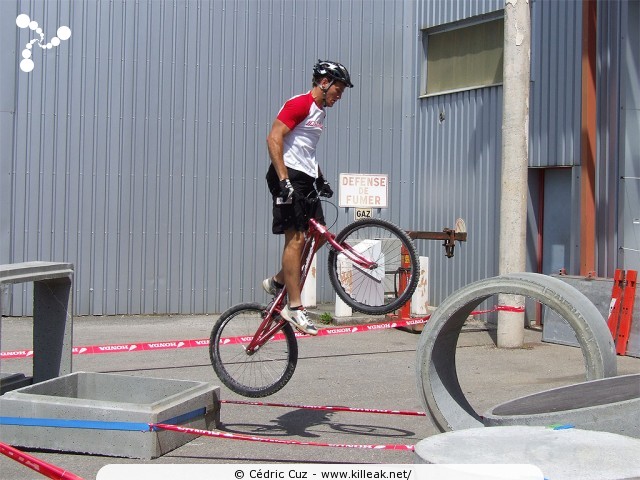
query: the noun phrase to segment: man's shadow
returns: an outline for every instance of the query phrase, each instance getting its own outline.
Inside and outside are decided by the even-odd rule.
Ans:
[[[262,425],[245,423],[224,424],[220,430],[241,434],[261,436],[294,436],[306,438],[317,438],[321,436],[310,431],[315,426],[325,426],[330,429],[344,433],[361,436],[402,437],[415,437],[415,432],[399,428],[365,424],[346,424],[333,422],[332,418],[336,412],[304,409],[296,409],[288,412]]]

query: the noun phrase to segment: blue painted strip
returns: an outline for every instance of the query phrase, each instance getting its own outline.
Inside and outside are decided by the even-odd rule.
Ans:
[[[148,431],[149,427],[147,423],[124,422],[89,421],[83,420],[54,419],[50,418],[36,418],[14,417],[0,417],[0,425],[9,425],[22,426],[41,427],[70,428],[108,430],[133,431]]]
[[[575,426],[571,424],[553,424],[555,425],[551,425],[547,428],[551,428],[553,430],[559,430],[570,429],[575,428]]]
[[[0,416],[0,425],[29,426],[36,427],[70,428],[104,430],[129,431],[141,431],[145,432],[150,431],[149,423],[96,421],[42,418],[12,417]],[[173,424],[178,425],[199,416],[203,416],[206,412],[206,408],[202,408],[172,418],[160,423]]]
[[[204,416],[206,413],[206,409],[204,406],[203,408],[192,411],[169,419],[165,421],[157,422],[159,423],[176,425],[180,425],[188,421],[200,416]]]

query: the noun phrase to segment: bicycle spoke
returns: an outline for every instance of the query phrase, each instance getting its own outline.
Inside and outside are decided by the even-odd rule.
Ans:
[[[297,362],[297,346],[295,335],[289,325],[284,325],[280,333],[268,340],[251,353],[245,349],[262,322],[263,307],[258,304],[243,304],[232,308],[221,315],[212,331],[210,343],[210,355],[213,367],[221,381],[232,390],[242,395],[250,397],[259,397],[269,395],[282,388],[291,377]]]
[[[348,254],[333,250],[329,253],[329,274],[331,282],[339,296],[354,309],[366,313],[383,315],[397,309],[409,300],[417,285],[419,273],[417,254],[410,238],[399,227],[380,219],[371,219],[353,222],[336,236],[336,241],[341,249],[348,250]],[[366,269],[366,262],[374,264],[372,268]]]

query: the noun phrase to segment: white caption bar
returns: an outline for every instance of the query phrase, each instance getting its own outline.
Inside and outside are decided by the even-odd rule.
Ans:
[[[98,473],[96,480],[137,480],[149,478],[156,480],[173,480],[177,478],[188,478],[192,480],[280,480],[298,479],[307,480],[487,480],[544,480],[543,474],[538,467],[525,464],[493,465],[481,464],[439,465],[419,464],[415,465],[407,464],[372,465],[348,464],[337,465],[331,464],[212,464],[138,464],[134,465],[120,464],[111,464],[103,467]]]

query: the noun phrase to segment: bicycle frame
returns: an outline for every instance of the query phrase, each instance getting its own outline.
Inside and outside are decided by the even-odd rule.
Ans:
[[[312,217],[309,221],[309,227],[305,235],[305,240],[301,257],[301,268],[300,287],[303,287],[311,266],[314,257],[319,248],[324,244],[319,241],[323,239],[336,251],[343,254],[350,260],[364,269],[372,270],[378,267],[377,263],[364,257],[349,245],[341,245],[335,240],[336,236],[330,232],[326,226],[322,225]],[[285,286],[271,302],[264,311],[263,320],[246,349],[247,354],[251,355],[276,334],[287,322],[278,315],[283,308],[287,293]]]

